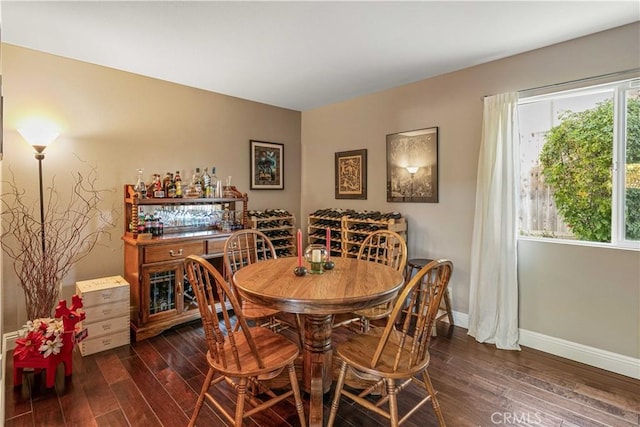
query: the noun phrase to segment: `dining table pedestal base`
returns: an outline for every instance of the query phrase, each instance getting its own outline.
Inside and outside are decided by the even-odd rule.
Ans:
[[[322,425],[323,417],[323,395],[329,391],[332,383],[332,373],[333,353],[331,340],[332,326],[332,315],[322,315],[310,314],[304,316],[304,341],[302,354],[303,362],[303,375],[302,388],[310,394],[310,407],[309,422],[310,426]]]

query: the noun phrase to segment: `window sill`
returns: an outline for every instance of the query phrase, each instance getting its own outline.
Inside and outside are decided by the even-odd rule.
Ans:
[[[550,238],[527,236],[522,236],[518,235],[517,240],[539,242],[579,246],[594,247],[606,249],[623,250],[640,251],[640,242],[630,242],[626,244],[619,244],[595,242],[573,240],[554,238]]]

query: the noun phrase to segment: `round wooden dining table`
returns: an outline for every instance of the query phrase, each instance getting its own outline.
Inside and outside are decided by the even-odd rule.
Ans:
[[[335,267],[320,274],[307,274],[301,277],[296,276],[293,272],[299,260],[293,256],[263,261],[249,265],[237,271],[233,277],[235,286],[242,297],[256,303],[279,309],[286,312],[304,315],[304,340],[302,352],[303,370],[302,388],[309,393],[311,398],[310,425],[322,425],[322,395],[329,390],[332,380],[332,351],[331,336],[333,315],[370,307],[390,301],[395,297],[403,285],[404,279],[401,273],[385,265],[353,258],[334,258]]]

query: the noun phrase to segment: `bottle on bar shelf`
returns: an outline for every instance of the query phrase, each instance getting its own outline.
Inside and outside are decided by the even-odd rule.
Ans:
[[[202,176],[199,167],[197,167],[192,177],[192,181],[191,184],[195,187],[195,191],[199,194],[203,194]]]
[[[161,180],[160,179],[160,174],[155,174],[153,198],[164,198],[165,196]]]
[[[140,199],[143,199],[147,198],[147,190],[146,186],[144,182],[143,169],[138,169],[138,174],[137,181],[134,187],[134,189],[136,193]]]
[[[171,172],[166,172],[166,173],[162,181],[162,187],[165,197],[170,197],[168,193],[169,188],[170,184],[173,180]]]
[[[154,173],[150,182],[147,186],[147,197],[154,197],[155,185],[156,178],[156,174]]]
[[[177,170],[175,174],[174,180],[175,190],[175,197],[178,198],[182,198],[183,196],[182,182],[179,169]]]
[[[203,194],[205,198],[209,198],[212,197],[211,178],[211,177],[208,172],[208,168],[206,166],[202,175]]]
[[[211,173],[211,179],[212,195],[211,197],[217,198],[221,198],[222,196],[222,187],[221,182],[216,175],[216,168],[212,166]]]

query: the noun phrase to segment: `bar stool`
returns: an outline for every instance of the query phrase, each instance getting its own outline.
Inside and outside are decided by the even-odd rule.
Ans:
[[[411,259],[407,261],[405,269],[405,284],[409,282],[414,273],[421,270],[426,265],[433,261],[433,259],[417,258],[415,259]],[[443,296],[440,308],[442,313],[437,314],[436,321],[440,320],[446,316],[448,319],[450,325],[453,327],[454,323],[449,292],[448,288]]]

